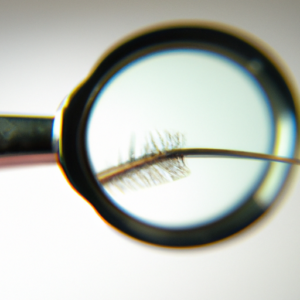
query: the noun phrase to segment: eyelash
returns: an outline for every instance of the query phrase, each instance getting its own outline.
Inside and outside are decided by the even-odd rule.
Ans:
[[[157,132],[149,134],[141,156],[136,157],[134,151],[135,145],[132,143],[129,153],[129,160],[116,166],[95,174],[97,178],[105,188],[111,191],[117,189],[122,192],[126,192],[128,190],[138,190],[142,188],[150,187],[177,180],[188,176],[190,172],[187,166],[186,167],[184,156],[180,154],[172,153],[172,151],[182,148],[185,140],[183,135],[179,133],[172,134],[166,131],[161,133],[162,132]]]
[[[143,155],[136,157],[134,151],[135,145],[132,143],[129,153],[129,160],[114,167],[105,170],[96,174],[97,179],[106,189],[111,190],[117,189],[123,193],[129,190],[137,190],[143,188],[154,186],[164,183],[174,181],[185,177],[189,175],[190,171],[185,162],[185,157],[222,157],[233,158],[254,159],[300,165],[300,160],[295,158],[286,158],[273,155],[234,150],[222,149],[198,148],[183,148],[185,139],[183,135],[179,133],[171,134],[166,131],[162,133],[158,132],[149,134],[148,139],[144,148]]]

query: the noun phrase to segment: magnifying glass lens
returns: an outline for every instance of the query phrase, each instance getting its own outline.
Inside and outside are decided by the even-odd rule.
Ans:
[[[200,23],[168,26],[146,31],[120,44],[103,58],[83,83],[68,96],[55,119],[54,126],[59,134],[55,144],[58,151],[60,164],[69,180],[79,193],[84,196],[101,216],[110,224],[124,233],[137,239],[154,244],[175,247],[183,247],[206,244],[226,238],[250,225],[269,209],[285,186],[293,164],[300,164],[298,157],[299,114],[296,100],[297,92],[284,71],[267,51],[255,41],[231,29],[226,30],[218,25]]]
[[[179,149],[202,148],[227,149],[269,154],[273,152],[275,131],[273,111],[267,94],[249,67],[240,64],[231,58],[215,51],[198,48],[184,47],[159,50],[140,56],[117,70],[106,82],[98,92],[89,114],[86,132],[86,143],[89,161],[95,176],[113,204],[130,216],[149,225],[168,229],[180,229],[191,228],[212,223],[225,217],[244,204],[257,189],[266,175],[270,163],[265,161],[216,157],[205,157],[180,155],[153,160],[148,159],[158,154]],[[263,67],[256,63],[256,70]]]

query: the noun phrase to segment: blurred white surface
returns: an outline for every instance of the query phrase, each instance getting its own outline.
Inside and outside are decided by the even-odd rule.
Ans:
[[[239,235],[211,246],[182,250],[173,250],[146,245],[133,240],[110,228],[78,194],[70,187],[57,166],[53,165],[5,169],[0,170],[1,199],[0,204],[0,299],[238,299],[300,299],[300,288],[298,281],[300,267],[299,244],[300,222],[300,176],[294,179],[294,184],[274,212]],[[85,76],[98,58],[105,50],[127,34],[148,25],[163,21],[178,19],[202,19],[222,22],[245,30],[259,37],[276,50],[290,68],[299,86],[300,78],[299,1],[269,1],[265,0],[245,1],[201,1],[197,0],[151,1],[63,1],[14,1],[0,0],[0,96],[1,112],[53,115],[60,102]]]

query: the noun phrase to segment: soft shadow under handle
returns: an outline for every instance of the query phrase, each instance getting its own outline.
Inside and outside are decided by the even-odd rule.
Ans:
[[[0,166],[6,166],[54,162],[56,161],[52,146],[52,130],[54,118],[52,117],[17,116],[0,116]]]

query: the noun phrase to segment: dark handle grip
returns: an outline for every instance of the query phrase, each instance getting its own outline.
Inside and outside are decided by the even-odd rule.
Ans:
[[[0,116],[0,155],[15,155],[38,154],[42,154],[53,153],[52,146],[52,130],[54,118],[48,117],[6,116]]]

